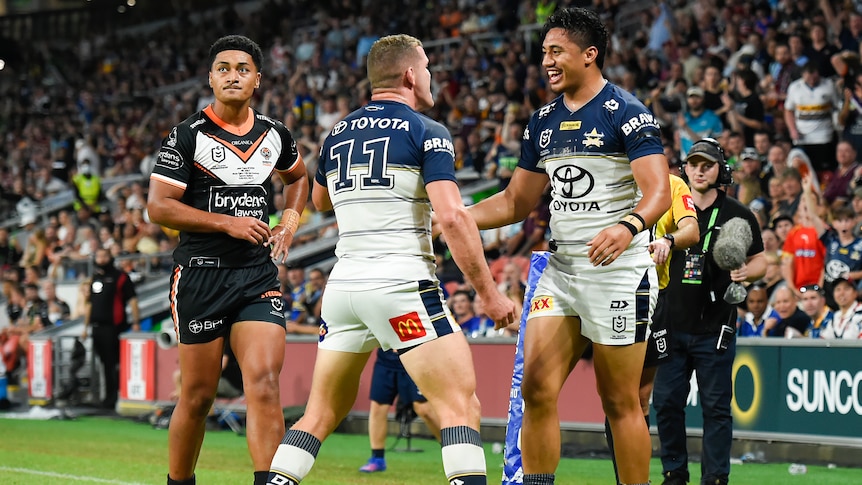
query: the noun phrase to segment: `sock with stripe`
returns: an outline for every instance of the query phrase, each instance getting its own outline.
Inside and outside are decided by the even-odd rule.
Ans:
[[[555,481],[555,474],[524,474],[523,479],[523,485],[554,485]]]
[[[466,426],[447,427],[441,430],[442,459],[445,473],[450,483],[458,483],[462,485],[487,485],[485,457],[480,435],[476,430]]]
[[[311,470],[322,443],[311,434],[303,431],[290,429],[285,435],[274,456],[266,485],[298,485]]]

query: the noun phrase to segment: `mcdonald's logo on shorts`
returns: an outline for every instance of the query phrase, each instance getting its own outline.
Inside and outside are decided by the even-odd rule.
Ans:
[[[426,330],[420,319],[416,311],[389,319],[390,324],[398,336],[401,342],[405,342],[426,336]]]

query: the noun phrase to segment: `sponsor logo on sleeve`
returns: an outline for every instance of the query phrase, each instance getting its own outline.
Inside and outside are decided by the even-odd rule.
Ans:
[[[538,116],[540,119],[546,116],[554,109],[556,102],[554,102],[539,109]]]
[[[624,135],[629,136],[632,132],[636,133],[646,128],[651,128],[658,129],[660,128],[658,123],[650,113],[640,113],[639,115],[631,118],[621,125],[621,129]]]
[[[454,158],[454,149],[452,141],[448,139],[444,138],[435,137],[428,139],[424,140],[423,149],[426,152],[432,151],[437,152],[445,152],[451,154]]]
[[[685,208],[690,211],[695,211],[695,205],[694,205],[692,197],[689,195],[683,195],[682,200],[683,203]]]
[[[166,142],[168,146],[174,148],[177,144],[177,129],[175,126],[170,133]]]
[[[405,342],[426,336],[427,332],[417,312],[414,311],[406,314],[389,319],[390,324],[397,335],[400,341]]]
[[[182,157],[177,150],[169,147],[162,147],[158,154],[156,164],[157,166],[171,170],[176,170],[180,168],[182,164]]]

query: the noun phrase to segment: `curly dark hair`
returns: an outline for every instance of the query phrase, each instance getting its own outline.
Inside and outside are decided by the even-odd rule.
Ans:
[[[209,65],[211,67],[218,53],[228,50],[236,50],[245,52],[249,54],[258,71],[263,70],[263,54],[261,49],[257,43],[247,37],[240,35],[228,35],[218,39],[210,48],[209,53]]]
[[[549,16],[543,27],[542,35],[543,39],[551,29],[560,28],[566,31],[570,40],[582,49],[595,46],[598,51],[596,62],[599,69],[603,68],[609,37],[609,33],[605,25],[594,11],[583,8],[562,8]]]

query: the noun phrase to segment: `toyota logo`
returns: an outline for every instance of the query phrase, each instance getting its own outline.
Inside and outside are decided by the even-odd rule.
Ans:
[[[594,180],[591,174],[578,166],[570,165],[565,165],[556,169],[551,178],[553,188],[555,193],[559,194],[562,198],[571,199],[576,199],[584,197],[591,192],[594,186]]]
[[[203,324],[200,322],[196,320],[192,320],[189,324],[189,328],[192,333],[196,334],[200,333],[203,329]]]

